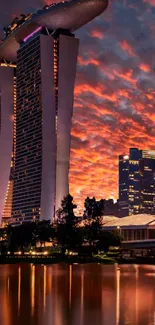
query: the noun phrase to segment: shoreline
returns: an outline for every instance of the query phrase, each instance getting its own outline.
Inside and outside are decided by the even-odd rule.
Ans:
[[[150,257],[128,258],[114,258],[108,257],[108,256],[103,258],[86,256],[40,256],[36,257],[32,256],[20,255],[16,256],[12,255],[1,255],[0,258],[0,265],[9,264],[17,264],[21,263],[32,264],[56,264],[60,263],[73,264],[96,264],[94,263],[109,265],[119,264],[117,265],[126,264],[144,264],[155,265],[155,257]]]
[[[93,257],[88,257],[90,256],[85,257],[63,256],[56,256],[58,257],[52,256],[41,256],[37,257],[31,256],[10,256],[4,255],[6,256],[1,255],[0,258],[0,265],[3,264],[16,264],[20,263],[35,264],[55,264],[59,263],[74,264],[79,264],[96,263],[111,264],[115,264],[116,262],[115,260],[107,257],[108,258],[101,259]]]

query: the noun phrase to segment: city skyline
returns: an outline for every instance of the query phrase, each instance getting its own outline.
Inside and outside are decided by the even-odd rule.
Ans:
[[[153,109],[153,96],[154,88],[153,71],[154,33],[153,22],[154,24],[153,1],[151,7],[151,1],[130,1],[115,2],[111,2],[104,15],[89,24],[76,33],[76,36],[80,38],[81,43],[78,64],[75,92],[75,101],[73,118],[70,175],[70,192],[74,196],[77,203],[82,202],[87,195],[91,196],[95,195],[98,198],[118,197],[117,185],[118,181],[118,158],[119,154],[126,153],[130,147],[137,147],[140,149],[148,148],[153,149],[154,132],[153,125],[154,120]],[[27,3],[27,8],[23,7],[21,1],[17,13],[18,14],[40,6],[40,2],[34,1],[34,6]],[[9,9],[5,9],[4,18],[9,21],[6,12]]]

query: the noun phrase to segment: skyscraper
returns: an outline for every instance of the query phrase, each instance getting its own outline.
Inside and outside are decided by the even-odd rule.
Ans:
[[[119,158],[119,202],[120,212],[121,216],[125,216],[129,214],[128,198],[128,194],[129,184],[128,185],[129,179],[129,156],[127,155],[120,155]]]
[[[140,161],[140,166],[141,186],[141,207],[140,205],[141,212],[145,213],[145,212],[153,214],[155,213],[155,150],[150,151],[144,150],[142,152],[142,158]]]
[[[1,154],[0,165],[0,196],[1,218],[3,213],[4,217],[11,216],[12,206],[12,190],[13,182],[12,178],[13,168],[13,119],[16,103],[15,70],[15,65],[6,63],[2,61],[0,67],[0,127],[0,150]]]
[[[155,151],[141,150],[135,148],[131,148],[130,151],[129,156],[119,156],[119,196],[120,216],[124,216],[133,214],[144,213],[154,213],[155,211],[155,176]]]
[[[5,30],[5,36],[0,48],[1,65],[0,70],[0,91],[1,127],[0,148],[1,152],[0,171],[0,219],[8,220],[19,223],[26,220],[52,219],[56,210],[60,207],[61,201],[69,192],[68,180],[70,149],[70,139],[71,121],[73,110],[73,96],[79,41],[72,32],[103,12],[107,6],[107,0],[81,1],[74,0],[46,6],[35,14],[23,15],[18,19],[14,20]]]

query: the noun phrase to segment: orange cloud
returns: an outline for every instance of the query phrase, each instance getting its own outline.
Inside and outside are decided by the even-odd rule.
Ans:
[[[133,77],[133,72],[131,68],[130,70],[124,73],[121,73],[115,70],[113,72],[115,75],[124,80],[134,85],[135,86],[137,82],[138,81],[134,78]]]
[[[139,68],[143,71],[147,73],[151,71],[149,70],[151,70],[149,65],[147,64],[141,63],[139,66]]]
[[[98,60],[93,58],[85,59],[79,56],[78,59],[78,64],[83,65],[81,66],[86,66],[90,64],[92,64],[96,66],[100,66],[98,65],[100,64]]]
[[[144,3],[147,3],[151,5],[151,6],[155,6],[155,0],[143,0]]]
[[[122,50],[128,52],[129,55],[134,56],[135,56],[134,50],[133,49],[129,43],[125,40],[124,40],[120,42],[120,46]]]
[[[93,37],[100,39],[103,39],[104,35],[102,31],[96,30],[92,30],[90,35]]]

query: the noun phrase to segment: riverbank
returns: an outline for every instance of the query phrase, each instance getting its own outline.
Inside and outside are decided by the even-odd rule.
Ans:
[[[46,256],[42,255],[38,256],[28,255],[1,255],[0,258],[0,264],[11,264],[24,263],[43,264],[48,264],[65,263],[72,264],[76,263],[80,264],[91,263],[95,263],[112,264],[116,263],[116,260],[110,257],[106,257],[102,258],[98,256],[71,256],[67,255],[63,256],[61,255],[53,256],[55,255]]]
[[[149,257],[127,258],[114,258],[106,256],[71,256],[66,255],[66,256],[59,255],[55,256],[54,255],[46,256],[40,255],[42,256],[20,255],[1,255],[0,258],[0,264],[16,264],[20,263],[39,264],[54,264],[58,263],[77,264],[95,263],[106,264],[137,264],[144,264],[155,265],[155,257]]]

